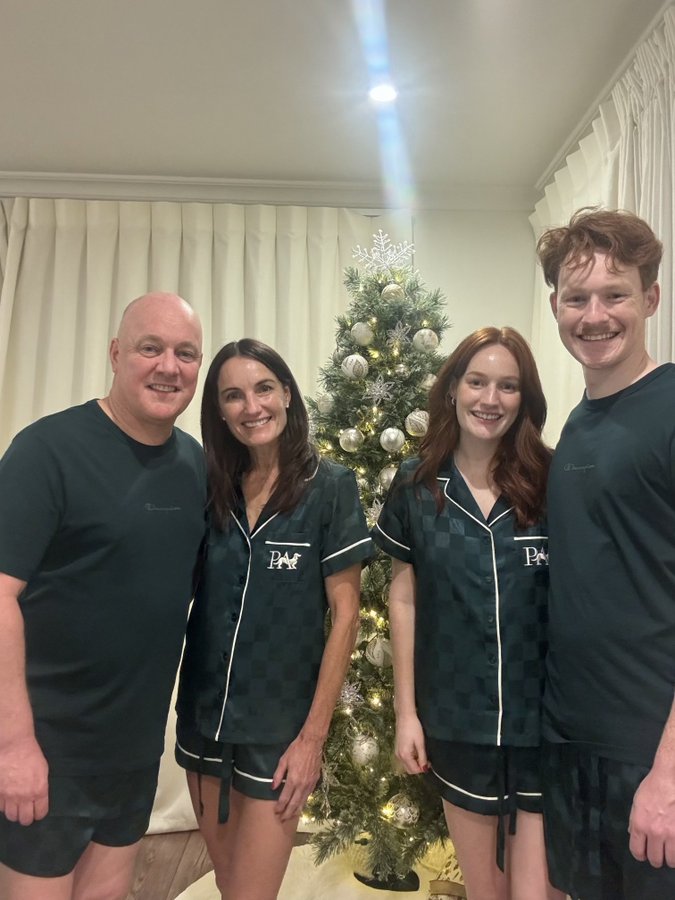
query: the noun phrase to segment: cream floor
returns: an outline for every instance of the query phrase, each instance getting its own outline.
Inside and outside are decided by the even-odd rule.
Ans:
[[[362,855],[356,850],[332,859],[317,868],[314,864],[312,856],[314,850],[309,846],[294,847],[278,900],[427,900],[429,880],[436,878],[445,860],[445,854],[442,848],[434,848],[416,869],[420,879],[420,889],[415,892],[395,892],[374,890],[359,883],[353,876],[353,870],[362,870]],[[221,900],[216,888],[213,873],[209,873],[182,893],[176,900]]]

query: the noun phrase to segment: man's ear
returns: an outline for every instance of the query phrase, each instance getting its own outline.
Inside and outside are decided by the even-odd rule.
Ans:
[[[660,285],[655,281],[647,290],[645,293],[646,313],[646,317],[652,317],[658,308],[660,301]]]
[[[549,297],[550,305],[554,316],[557,320],[558,303],[557,302],[557,292],[552,292]]]
[[[111,363],[113,373],[116,373],[117,369],[117,365],[119,356],[119,341],[116,337],[112,339],[109,350],[109,356]]]

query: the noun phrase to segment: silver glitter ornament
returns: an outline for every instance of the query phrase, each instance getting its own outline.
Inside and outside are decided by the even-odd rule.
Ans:
[[[316,403],[318,411],[322,414],[326,415],[330,413],[334,406],[334,398],[328,394],[322,394],[317,396]]]
[[[419,809],[415,803],[405,794],[399,793],[390,798],[388,805],[393,811],[388,817],[395,826],[401,828],[409,827],[417,823],[419,816]]]
[[[432,352],[438,347],[439,341],[438,335],[432,330],[427,328],[424,328],[417,331],[413,337],[413,345],[415,349],[421,352]]]
[[[351,336],[354,341],[361,346],[366,346],[372,342],[374,335],[372,328],[367,323],[361,322],[357,322],[352,327],[350,331]]]
[[[339,442],[342,449],[346,452],[353,453],[358,451],[364,441],[364,436],[360,430],[356,428],[349,428],[342,431],[339,437]]]
[[[397,452],[403,447],[405,440],[405,434],[398,428],[391,427],[384,429],[380,436],[380,443],[383,449],[388,452]]]
[[[380,295],[382,299],[387,301],[396,300],[403,300],[405,296],[403,288],[398,283],[390,283],[383,288]]]
[[[352,741],[351,750],[350,754],[353,762],[359,766],[364,766],[375,759],[379,753],[379,745],[377,740],[374,736],[362,734],[357,734]]]
[[[396,474],[398,467],[394,465],[388,465],[381,470],[378,475],[378,479],[382,487],[386,490],[389,488]]]

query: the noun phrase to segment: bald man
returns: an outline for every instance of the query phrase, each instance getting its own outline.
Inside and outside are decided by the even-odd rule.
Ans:
[[[109,351],[114,377],[109,395],[39,420],[18,434],[0,463],[0,898],[9,900],[123,900],[130,885],[138,842],[146,829],[155,792],[167,712],[181,648],[196,558],[204,530],[205,476],[201,447],[173,424],[194,396],[201,359],[201,326],[193,309],[177,295],[153,293],[134,300],[126,309]]]

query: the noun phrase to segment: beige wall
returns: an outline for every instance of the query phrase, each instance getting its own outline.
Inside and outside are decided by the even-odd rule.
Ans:
[[[509,325],[519,330],[527,339],[531,339],[534,266],[534,242],[527,212],[473,211],[424,211],[415,214],[414,241],[416,250],[414,264],[428,288],[440,288],[447,298],[448,316],[452,324],[444,339],[443,350],[448,353],[466,335],[477,328],[488,325]]]

